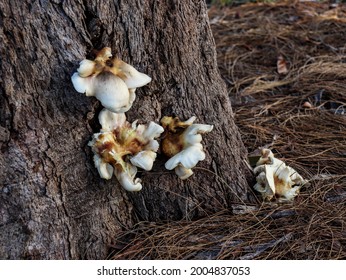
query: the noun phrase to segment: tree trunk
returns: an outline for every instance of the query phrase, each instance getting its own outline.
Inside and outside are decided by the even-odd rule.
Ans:
[[[108,246],[120,232],[132,227],[138,220],[151,220],[194,219],[232,206],[233,202],[247,201],[249,193],[247,181],[252,178],[245,161],[246,153],[234,122],[225,86],[218,73],[214,43],[209,25],[204,1],[169,0],[157,1],[142,0],[130,1],[20,1],[0,1],[0,143],[2,156],[0,160],[0,259],[102,259],[107,257]],[[207,158],[194,169],[194,175],[185,181],[179,180],[175,174],[164,169],[165,157],[159,154],[152,172],[141,172],[143,191],[136,193],[129,193],[122,189],[115,178],[108,181],[100,179],[92,160],[92,153],[87,144],[93,134],[101,129],[96,117],[103,106],[94,98],[89,98],[75,91],[70,80],[80,61],[97,49],[110,46],[114,54],[153,78],[149,85],[137,90],[137,97],[131,110],[126,114],[129,121],[139,119],[148,122],[152,120],[158,122],[164,115],[174,115],[184,120],[195,115],[198,123],[214,124],[214,130],[203,138]]]

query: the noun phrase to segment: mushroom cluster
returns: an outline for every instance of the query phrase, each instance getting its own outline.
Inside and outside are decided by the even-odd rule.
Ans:
[[[89,146],[91,146],[94,153],[94,162],[101,178],[110,179],[113,173],[124,188],[129,191],[140,191],[142,187],[140,179],[134,179],[137,172],[137,166],[147,171],[151,170],[156,157],[156,153],[159,147],[158,143],[155,139],[163,132],[163,128],[159,125],[151,121],[148,126],[142,125],[137,125],[137,120],[131,124],[126,121],[125,113],[119,114],[114,113],[104,108],[99,115],[99,121],[102,127],[101,132],[93,134],[93,139],[89,142]]]
[[[99,121],[102,127],[100,133],[95,133],[88,145],[92,147],[94,155],[94,163],[101,178],[110,179],[114,174],[122,186],[129,191],[138,191],[142,189],[141,180],[136,178],[137,166],[147,171],[152,169],[160,145],[156,139],[165,131],[165,136],[162,142],[162,152],[170,158],[166,163],[166,168],[170,170],[175,169],[176,174],[183,180],[194,174],[191,169],[200,161],[206,157],[201,143],[202,139],[201,133],[211,132],[213,125],[193,124],[195,116],[184,122],[176,118],[164,117],[161,121],[163,127],[150,121],[149,125],[137,125],[137,121],[129,124],[124,113],[130,109],[136,97],[135,92],[136,88],[143,86],[150,82],[151,78],[145,74],[139,72],[132,66],[117,58],[112,58],[111,49],[106,47],[99,51],[94,60],[85,59],[81,61],[78,69],[71,77],[74,88],[87,96],[95,96],[105,108],[99,113]]]
[[[261,156],[256,165],[254,171],[257,176],[256,179],[257,182],[253,188],[261,194],[263,199],[267,201],[271,200],[276,196],[280,202],[287,201],[292,201],[294,197],[298,195],[300,189],[303,185],[307,183],[297,171],[292,168],[288,166],[282,161],[274,157],[272,151],[268,149],[263,149],[261,152]]]
[[[196,118],[195,116],[192,117],[185,121],[180,121],[178,117],[173,118],[173,117],[166,116],[161,119],[161,124],[165,130],[162,143],[162,151],[169,159],[165,164],[166,169],[170,170],[174,169],[179,178],[183,180],[188,178],[193,174],[192,169],[200,161],[205,160],[205,155],[202,144],[201,145],[202,138],[201,134],[209,132],[213,129],[213,125],[199,124],[193,124]]]
[[[83,93],[87,96],[95,96],[105,108],[115,113],[123,113],[129,110],[136,97],[135,92],[136,88],[143,86],[150,82],[151,78],[145,74],[139,72],[132,66],[117,58],[112,58],[111,49],[106,47],[101,50],[97,55],[94,61],[86,59],[82,60],[78,69],[72,76],[72,82],[76,91]]]

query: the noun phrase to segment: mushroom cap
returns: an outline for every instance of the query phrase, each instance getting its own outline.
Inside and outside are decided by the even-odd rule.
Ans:
[[[265,184],[266,182],[266,187],[269,187],[274,194],[276,191],[274,179],[274,175],[275,171],[272,166],[268,165],[265,165],[265,175],[266,179]]]
[[[269,149],[262,149],[261,153],[261,157],[260,158],[256,164],[257,166],[265,164],[271,164],[274,162],[272,162],[274,158],[274,156],[271,150]]]
[[[130,158],[130,162],[134,165],[143,169],[147,171],[149,171],[152,169],[154,161],[155,161],[156,157],[156,153],[152,151],[148,150],[144,150],[146,151],[142,151],[135,155],[134,157]]]
[[[266,191],[266,176],[265,172],[261,172],[256,178],[257,183],[255,184],[254,189],[259,192],[262,193]]]
[[[103,161],[101,157],[99,155],[95,154],[93,158],[94,160],[95,167],[96,167],[101,178],[109,180],[112,177],[114,168],[109,164]]]
[[[135,91],[137,87],[143,86],[151,81],[151,78],[145,74],[138,71],[132,66],[117,58],[111,59],[112,56],[111,49],[106,47],[99,51],[94,61],[86,59],[81,61],[76,73],[72,75],[71,79],[75,89],[80,93],[84,93],[88,96],[95,96],[101,103],[104,107],[115,113],[124,113],[130,109],[136,97]]]
[[[280,202],[288,201],[292,201],[299,193],[301,186],[299,185],[288,189],[287,188],[287,192],[286,190],[279,199]]]
[[[138,71],[132,66],[117,58],[114,58],[112,62],[114,66],[110,67],[110,71],[114,74],[118,76],[123,79],[129,89],[143,86],[147,84],[151,81],[151,78],[145,74]]]
[[[256,175],[261,173],[265,171],[265,165],[258,165],[260,166],[256,166],[253,170]]]
[[[129,104],[130,95],[127,87],[125,83],[118,77],[109,72],[101,72],[98,76],[94,78],[94,82],[92,88],[92,92],[93,90],[95,96],[101,103],[104,107],[111,111],[115,113],[123,113],[129,110],[132,104]]]
[[[268,177],[266,173],[265,172],[261,172],[256,178],[257,183],[255,184],[254,189],[259,192],[261,193],[263,199],[268,201],[272,199],[274,197],[275,191],[275,185],[273,190],[272,180],[274,179],[270,179],[270,177],[268,181]]]
[[[96,62],[86,59],[85,59],[80,62],[79,67],[77,70],[79,76],[83,78],[90,76],[95,73]]]
[[[212,131],[213,127],[213,125],[199,124],[192,124],[185,130],[184,135],[193,135],[206,133]]]
[[[79,64],[79,69],[78,67],[77,71],[80,77],[85,78],[90,76],[99,74],[105,67],[106,69],[106,61],[110,59],[112,57],[111,50],[110,48],[106,47],[105,47],[97,53],[97,55],[94,61],[87,59],[82,60]]]
[[[160,145],[159,144],[157,140],[150,140],[146,146],[143,148],[146,150],[150,150],[156,152],[158,151]]]
[[[293,183],[290,178],[291,169],[287,166],[283,167],[285,168],[279,169],[279,170],[275,172],[275,174],[278,178],[279,179],[287,182],[291,182]]]
[[[163,127],[151,121],[145,130],[143,130],[143,137],[148,140],[151,140],[158,137],[162,134],[164,130]]]
[[[258,174],[256,178],[257,183],[254,187],[255,190],[260,191],[264,199],[268,199],[270,200],[275,193],[279,197],[279,201],[289,201],[293,199],[298,193],[301,186],[307,182],[292,168],[288,166],[282,161],[274,157],[273,153],[268,149],[263,149],[261,157],[256,164],[257,166],[254,170],[255,174]]]
[[[171,170],[173,169],[180,164],[186,168],[189,169],[194,167],[200,161],[204,160],[205,158],[205,154],[203,151],[202,145],[200,144],[196,144],[193,146],[191,146],[183,150],[168,160],[165,164],[166,169]]]
[[[134,179],[137,172],[137,168],[126,162],[125,166],[125,170],[114,169],[114,173],[117,178],[119,182],[124,188],[125,190],[130,191],[139,191],[142,189],[141,180],[138,178]]]
[[[186,146],[193,145],[202,141],[202,134],[212,131],[213,127],[213,125],[197,124],[192,124],[188,127],[187,127],[183,134],[184,142],[184,147]]]
[[[76,91],[80,93],[85,93],[87,97],[88,96],[93,96],[92,87],[93,77],[85,78],[80,77],[78,73],[76,72],[72,75],[71,80],[73,85]]]
[[[185,129],[191,125],[192,125],[196,118],[195,116],[194,116],[190,118],[186,121],[179,121],[181,120],[177,117],[174,118],[170,116],[164,116],[160,121],[165,130],[169,131],[170,132],[176,133],[178,129]]]

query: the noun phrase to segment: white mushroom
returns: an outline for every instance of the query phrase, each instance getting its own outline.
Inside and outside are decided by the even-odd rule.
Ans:
[[[124,125],[126,121],[126,117],[124,113],[118,113],[120,114],[114,113],[106,109],[104,109],[99,113],[98,120],[102,127],[101,131],[112,131],[119,127],[123,126]]]
[[[83,78],[90,76],[94,73],[96,64],[95,62],[87,59],[85,59],[80,62],[79,67],[77,70],[79,76]]]
[[[179,165],[175,167],[175,170],[174,168],[176,174],[180,179],[184,180],[190,177],[193,173],[192,169],[185,168],[185,167],[180,164]]]
[[[102,127],[101,132],[93,135],[93,139],[89,143],[94,153],[94,163],[101,177],[105,179],[110,179],[113,172],[122,186],[127,190],[132,191],[139,191],[142,187],[140,180],[135,178],[137,170],[136,166],[148,171],[152,169],[153,163],[156,158],[156,152],[158,148],[158,143],[155,139],[164,131],[162,127],[152,122],[148,126],[142,125],[137,125],[137,120],[131,124],[126,121],[125,114],[118,114],[111,112],[104,108],[99,115],[99,120]]]
[[[130,99],[130,93],[124,81],[118,77],[109,72],[102,72],[96,76],[92,76],[84,78],[80,77],[78,73],[74,73],[72,77],[72,81],[75,88],[78,92],[87,94],[85,96],[95,96],[101,103],[104,107],[113,112],[118,113],[122,113],[128,111],[132,105],[133,98]]]
[[[275,196],[279,197],[279,201],[291,201],[298,194],[300,189],[307,181],[302,178],[294,169],[288,166],[282,161],[274,157],[273,153],[268,149],[263,149],[261,158],[257,162],[257,166],[254,170],[255,174],[258,174],[256,178],[257,182],[254,189],[261,193],[264,200],[271,200]]]
[[[178,166],[180,164],[185,167],[185,168],[190,169],[197,165],[198,162],[204,160],[205,158],[205,154],[203,151],[203,146],[199,143],[195,143],[194,145],[183,148],[183,150],[168,160],[165,165],[166,169],[171,170]]]
[[[161,122],[165,129],[165,135],[162,144],[162,150],[164,154],[170,158],[165,165],[166,169],[170,170],[175,169],[176,174],[183,180],[191,176],[193,173],[191,169],[196,166],[198,162],[205,159],[205,154],[201,143],[202,139],[201,133],[209,132],[213,129],[213,125],[197,124],[193,124],[196,118],[197,117],[192,117],[184,122],[180,121],[178,118],[164,117]]]
[[[116,58],[112,59],[110,48],[103,48],[97,55],[94,61],[85,59],[81,61],[80,65],[76,72],[72,75],[71,79],[75,89],[80,93],[84,93],[88,96],[95,96],[105,108],[115,113],[122,113],[128,111],[131,107],[136,97],[135,92],[136,87],[142,86],[150,82],[151,78],[145,74],[138,72],[135,68],[119,59]]]
[[[91,96],[89,88],[90,88],[92,84],[92,80],[90,76],[90,78],[83,78],[76,72],[72,75],[71,79],[74,87],[77,92],[86,94],[86,96]]]
[[[109,163],[103,161],[101,157],[97,154],[95,154],[93,158],[94,159],[94,163],[98,170],[98,172],[101,178],[109,180],[112,177],[114,169]]]
[[[90,61],[92,60],[85,59],[80,62],[80,65],[77,71],[80,77],[84,78],[92,75],[100,71],[96,67],[101,68],[105,65],[106,61],[110,59],[112,57],[111,50],[110,48],[106,47],[99,51],[96,58],[95,57],[95,61]]]
[[[164,130],[161,126],[151,121],[148,126],[140,125],[136,126],[136,133],[141,136],[146,143],[143,148],[144,150],[140,152],[130,159],[131,163],[136,166],[141,168],[147,171],[151,170],[154,162],[156,158],[156,153],[159,147],[159,144],[155,138],[158,138]]]
[[[114,173],[119,182],[124,188],[125,190],[130,191],[140,191],[142,188],[141,181],[139,178],[135,178],[135,176],[137,172],[137,168],[128,163],[125,163],[125,167],[126,166],[124,171],[120,171],[116,169]]]
[[[117,75],[123,79],[129,89],[134,88],[141,87],[147,84],[151,81],[151,78],[145,74],[138,71],[132,66],[119,59],[114,59],[113,62],[113,68],[112,66],[113,73]]]
[[[151,140],[160,136],[164,131],[163,127],[153,122],[150,122],[147,128],[146,126],[144,130],[143,127],[144,127],[143,125],[138,127],[137,130],[139,131],[143,131],[143,137],[147,139],[147,140]]]
[[[153,166],[153,164],[156,158],[156,153],[152,151],[148,150],[144,151],[142,151],[135,155],[134,157],[130,158],[130,162],[134,165],[143,169],[147,171],[151,170]]]
[[[273,170],[270,165],[265,165],[264,167],[264,171],[259,174],[256,178],[257,182],[254,187],[255,190],[261,193],[263,199],[266,200],[270,200],[274,197],[275,193],[274,175]]]

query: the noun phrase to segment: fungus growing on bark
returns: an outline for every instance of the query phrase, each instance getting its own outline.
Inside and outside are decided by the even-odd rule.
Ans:
[[[111,49],[109,48],[103,48],[97,55],[94,61],[86,59],[82,60],[78,69],[71,77],[75,90],[88,96],[95,96],[105,108],[115,113],[122,113],[128,111],[131,107],[136,97],[135,92],[136,88],[143,86],[150,82],[151,78],[145,74],[139,72],[132,66],[117,58],[112,58]]]
[[[89,146],[91,146],[94,153],[94,162],[101,178],[110,179],[113,173],[124,188],[129,191],[138,191],[142,189],[141,180],[135,177],[138,167],[148,171],[152,169],[153,163],[156,158],[156,152],[159,146],[155,138],[159,137],[163,130],[161,126],[151,122],[147,125],[137,125],[137,120],[131,124],[126,121],[125,113],[118,114],[111,112],[104,108],[99,115],[99,121],[102,127],[101,132],[93,135],[93,139],[89,142]]]
[[[308,182],[302,178],[297,171],[292,168],[288,166],[282,161],[274,157],[272,151],[268,149],[263,149],[261,153],[262,155],[256,165],[258,166],[253,170],[257,176],[256,178],[257,182],[254,187],[255,190],[261,193],[263,199],[269,201],[276,195],[280,201],[290,201],[294,199],[294,197],[298,195],[300,188]]]
[[[196,118],[197,117],[192,117],[186,121],[180,121],[177,117],[175,118],[166,116],[162,118],[161,123],[165,130],[162,142],[162,151],[166,156],[170,158],[165,165],[166,169],[170,170],[175,169],[176,174],[183,180],[188,178],[193,174],[192,169],[198,162],[205,159],[205,155],[202,144],[201,145],[202,138],[201,134],[209,132],[213,129],[213,125],[199,124],[193,124]]]

